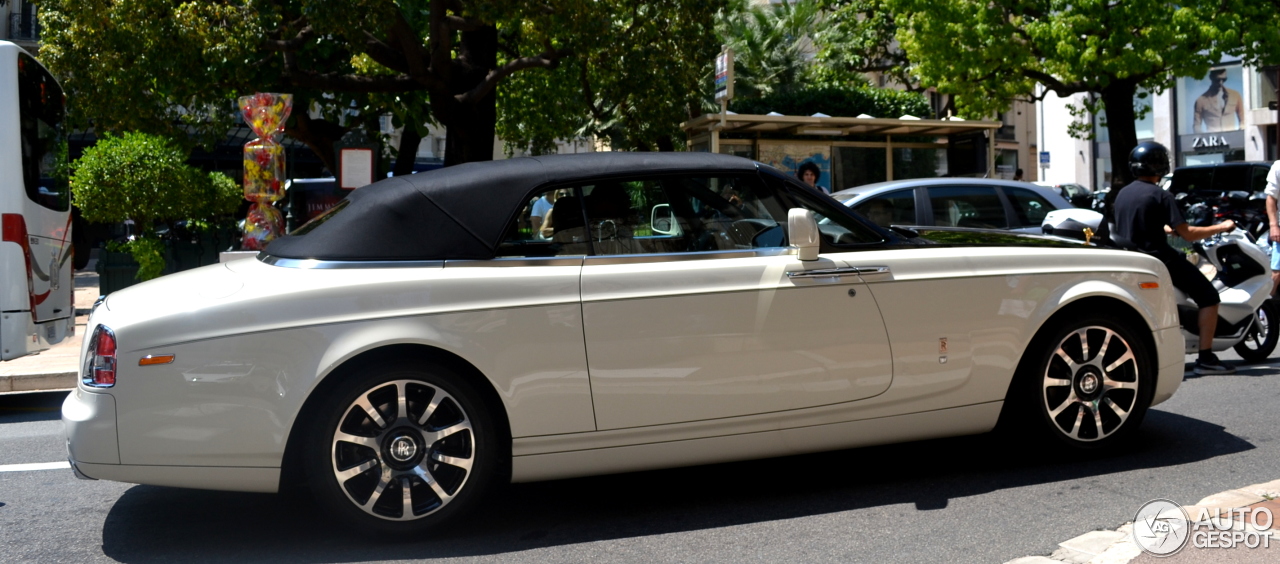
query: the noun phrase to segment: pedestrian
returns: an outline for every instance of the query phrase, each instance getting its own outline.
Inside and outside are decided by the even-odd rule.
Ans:
[[[1218,318],[1219,294],[1209,280],[1179,252],[1168,244],[1167,230],[1190,242],[1231,231],[1236,226],[1231,219],[1217,225],[1205,227],[1188,225],[1173,195],[1155,185],[1170,169],[1169,151],[1157,142],[1142,142],[1130,153],[1129,168],[1136,180],[1120,189],[1114,200],[1115,231],[1111,235],[1114,242],[1124,248],[1149,254],[1164,263],[1174,286],[1186,293],[1198,305],[1199,354],[1194,369],[1197,374],[1232,374],[1235,370],[1221,362],[1211,350]]]
[[[1024,173],[1022,168],[1017,168],[1015,172],[1013,179],[1015,181],[1024,181]]]
[[[819,186],[817,183],[821,175],[821,171],[817,164],[811,161],[806,161],[801,164],[797,170],[797,178],[806,184],[828,194],[830,193],[830,189],[825,187]]]
[[[1280,159],[1272,165],[1267,176],[1266,186],[1264,191],[1266,195],[1266,209],[1269,225],[1269,236],[1271,252],[1271,262],[1273,286],[1272,297],[1276,296],[1277,289],[1280,289],[1280,224],[1278,220],[1277,203],[1280,198]]]

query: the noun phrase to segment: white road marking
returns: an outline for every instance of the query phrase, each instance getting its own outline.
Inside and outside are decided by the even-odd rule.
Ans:
[[[70,469],[70,464],[66,461],[60,461],[62,462],[41,463],[18,464],[10,465],[0,465],[0,472],[13,472],[32,471],[45,470]]]

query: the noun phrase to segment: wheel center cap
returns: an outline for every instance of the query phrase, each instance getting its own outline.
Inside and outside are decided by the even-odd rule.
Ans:
[[[390,457],[398,462],[406,462],[412,459],[417,453],[418,448],[416,443],[410,437],[402,435],[392,440],[388,449]]]
[[[1091,373],[1084,375],[1080,382],[1080,387],[1083,392],[1088,393],[1092,393],[1096,391],[1099,384],[1099,380],[1097,376]]]

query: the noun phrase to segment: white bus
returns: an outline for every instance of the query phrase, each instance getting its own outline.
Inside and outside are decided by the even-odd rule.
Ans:
[[[63,92],[54,78],[34,58],[12,43],[0,41],[0,234],[0,360],[6,360],[42,351],[74,334],[75,312],[73,298],[70,193],[66,182],[56,172],[67,157],[64,126],[65,108]]]

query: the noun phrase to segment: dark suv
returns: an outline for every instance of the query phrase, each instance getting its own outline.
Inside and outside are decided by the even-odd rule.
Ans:
[[[1268,226],[1263,193],[1271,162],[1229,162],[1178,168],[1173,173],[1168,189],[1179,201],[1187,221],[1193,225],[1209,225],[1225,219],[1231,219],[1256,237],[1262,237]]]
[[[1267,174],[1271,166],[1271,162],[1231,162],[1181,167],[1174,171],[1169,190],[1173,194],[1188,193],[1202,194],[1206,192],[1212,192],[1222,195],[1232,191],[1243,191],[1252,194],[1265,190]]]

